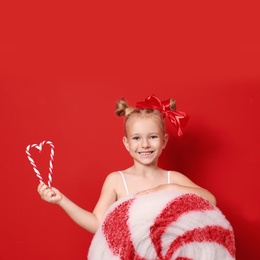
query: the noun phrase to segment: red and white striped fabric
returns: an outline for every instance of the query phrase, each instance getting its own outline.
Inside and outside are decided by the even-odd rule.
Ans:
[[[122,199],[113,204],[109,209],[102,224],[94,236],[89,249],[88,260],[150,260],[161,259],[168,260],[172,259],[177,260],[235,260],[235,241],[232,227],[229,222],[220,210],[209,202],[201,197],[194,194],[177,193],[173,191],[162,191],[140,195],[133,195]]]

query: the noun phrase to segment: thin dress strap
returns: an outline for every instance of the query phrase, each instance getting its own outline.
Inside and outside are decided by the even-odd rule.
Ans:
[[[171,182],[171,171],[168,171],[168,182],[166,183],[170,184]]]
[[[118,171],[120,174],[122,178],[125,188],[127,195],[129,195],[129,191],[127,185],[124,175],[121,171]]]

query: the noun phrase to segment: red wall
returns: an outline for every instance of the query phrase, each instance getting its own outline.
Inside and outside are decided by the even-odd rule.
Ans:
[[[35,1],[6,1],[0,9],[1,38],[0,45],[0,57],[1,181],[0,220],[1,246],[0,259],[85,259],[92,236],[76,225],[56,206],[42,202],[36,191],[38,181],[26,157],[25,148],[29,144],[50,140],[55,144],[55,156],[53,184],[82,207],[92,210],[98,197],[103,180],[109,172],[127,167],[131,161],[121,142],[123,134],[122,119],[115,116],[114,111],[115,100],[123,96],[133,105],[152,93],[163,99],[176,98],[178,109],[187,112],[191,116],[183,138],[178,139],[170,125],[171,137],[169,145],[163,154],[160,163],[163,168],[180,170],[197,183],[211,190],[217,198],[219,206],[234,227],[236,238],[238,260],[260,259],[258,240],[260,229],[259,194],[259,145],[260,63],[259,14],[256,1],[243,1],[199,1],[139,2],[109,1],[90,3],[78,1],[72,3],[52,1],[39,2]],[[47,160],[42,165],[42,173],[46,167]]]

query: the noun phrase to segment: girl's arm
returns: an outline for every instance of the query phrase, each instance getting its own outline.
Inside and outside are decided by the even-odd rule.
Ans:
[[[189,178],[182,174],[178,172],[172,172],[171,179],[174,180],[172,183],[159,185],[153,188],[140,193],[138,194],[143,194],[164,190],[172,190],[179,191],[187,193],[194,193],[201,196],[209,201],[214,205],[216,205],[216,200],[213,194],[211,193],[207,190],[199,186],[190,180]]]
[[[184,191],[185,192],[192,192],[197,194],[203,197],[211,202],[212,204],[216,205],[216,199],[212,193],[196,184],[193,182],[187,177],[181,173],[173,171],[171,177],[173,181],[173,185],[175,186],[175,189]]]
[[[82,208],[77,205],[68,198],[57,189],[53,187],[49,188],[46,184],[40,183],[38,187],[38,191],[42,199],[50,203],[56,204],[60,206],[68,215],[72,220],[83,228],[87,230],[92,233],[95,233],[106,212],[108,208],[116,199],[115,191],[112,184],[111,177],[108,176],[103,185],[100,197],[93,213]]]
[[[155,187],[139,193],[140,195],[149,193],[154,192],[165,190],[169,190],[180,191],[186,193],[193,193],[199,195],[205,199],[206,199],[212,203],[214,205],[216,205],[216,200],[214,196],[207,190],[200,187],[195,187],[179,185],[177,184],[172,183],[168,184],[165,184],[159,185]]]
[[[194,193],[201,196],[209,201],[214,205],[216,205],[216,200],[213,194],[207,190],[198,186],[197,187],[191,186],[184,186],[176,184],[167,184],[171,187],[168,188],[181,191],[189,193]]]
[[[60,206],[69,216],[73,221],[85,229],[92,233],[95,233],[99,224],[98,219],[94,214],[81,208],[69,199],[57,189],[53,187],[49,188],[46,184],[42,183],[40,183],[38,187],[38,191],[42,199],[50,203],[56,204]]]

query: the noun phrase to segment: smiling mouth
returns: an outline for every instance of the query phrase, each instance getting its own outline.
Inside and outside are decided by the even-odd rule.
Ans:
[[[145,156],[149,155],[153,153],[153,151],[148,151],[150,152],[139,152],[139,154]]]

